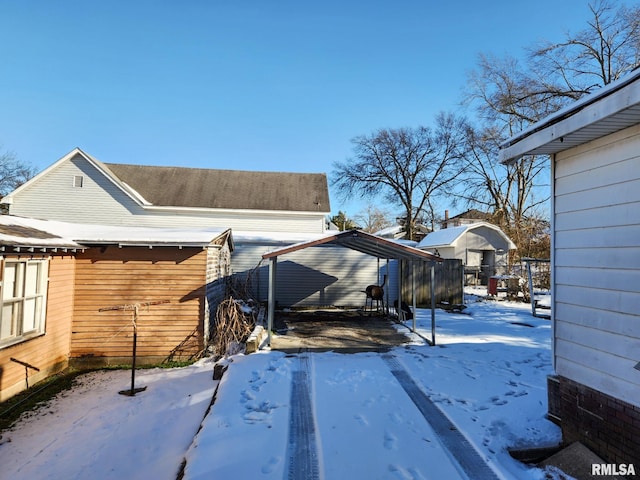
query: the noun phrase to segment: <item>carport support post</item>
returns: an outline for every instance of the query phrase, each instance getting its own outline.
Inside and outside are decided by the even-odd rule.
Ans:
[[[398,297],[396,310],[398,315],[398,321],[403,322],[405,321],[405,316],[401,306],[402,294],[403,267],[401,259],[398,259],[397,264],[398,276],[398,280],[397,285],[398,291],[397,293]]]
[[[272,330],[274,321],[276,297],[276,280],[277,260],[277,256],[271,257],[269,267],[268,301],[268,323],[267,327],[268,331],[268,344],[271,348],[271,344]]]
[[[412,319],[413,317],[412,329],[415,334],[416,331],[416,318],[417,314],[416,303],[416,270],[415,259],[412,263],[412,298],[413,314]]]
[[[435,295],[435,261],[431,261],[430,273],[431,307],[431,326],[432,342],[432,346],[435,346],[435,310],[436,306]]]

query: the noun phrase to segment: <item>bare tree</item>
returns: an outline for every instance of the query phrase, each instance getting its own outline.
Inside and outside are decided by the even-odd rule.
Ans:
[[[389,210],[370,204],[354,216],[355,221],[360,225],[363,230],[370,233],[374,233],[388,227],[392,226],[394,223],[391,219],[392,215]]]
[[[510,135],[537,121],[567,104],[621,77],[640,65],[640,6],[629,8],[623,5],[615,9],[616,4],[610,0],[597,0],[589,5],[592,16],[585,29],[573,34],[567,33],[561,42],[540,42],[529,49],[527,60],[524,64],[511,57],[499,58],[485,54],[479,56],[477,68],[469,74],[466,99],[475,105],[481,120],[501,125],[504,135]]]
[[[356,194],[371,198],[380,195],[390,204],[403,206],[407,220],[406,225],[407,237],[413,240],[415,222],[431,204],[433,197],[443,193],[444,188],[452,183],[460,173],[459,163],[460,155],[459,147],[463,132],[462,127],[454,116],[442,114],[436,118],[436,128],[433,130],[427,127],[392,129],[382,129],[370,135],[359,136],[353,139],[355,157],[344,162],[334,162],[333,183],[344,199],[349,198]]]
[[[538,76],[538,90],[544,91],[542,87],[548,86],[550,94],[562,90],[581,96],[595,89],[608,84],[634,69],[640,64],[640,5],[629,8],[624,5],[614,8],[618,5],[610,0],[598,0],[588,5],[592,16],[585,29],[573,34],[567,34],[565,40],[559,43],[543,42],[534,47],[530,52],[535,72],[541,72],[545,76]]]
[[[0,153],[0,197],[4,196],[24,183],[35,175],[35,168],[26,163],[18,160],[13,152]]]
[[[528,156],[510,164],[501,164],[495,161],[499,149],[500,137],[495,129],[487,128],[479,130],[468,125],[465,138],[464,175],[460,178],[465,187],[458,189],[457,195],[468,205],[472,205],[481,210],[492,213],[496,222],[503,226],[520,226],[527,217],[536,216],[549,200],[549,165],[546,157]]]

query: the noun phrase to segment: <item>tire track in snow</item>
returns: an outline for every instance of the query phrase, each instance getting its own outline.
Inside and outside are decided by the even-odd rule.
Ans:
[[[392,354],[383,354],[382,357],[397,380],[438,436],[441,443],[455,460],[461,469],[469,478],[497,480],[498,476],[486,463],[466,438],[445,415],[429,398],[420,388],[407,371]]]
[[[318,480],[320,476],[318,446],[311,394],[309,358],[305,355],[298,357],[300,369],[292,372],[292,384],[290,404],[290,417],[287,452],[288,464],[287,473],[290,480],[306,479],[311,480]]]

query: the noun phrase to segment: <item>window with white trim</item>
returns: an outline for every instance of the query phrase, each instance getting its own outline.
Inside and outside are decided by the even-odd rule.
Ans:
[[[48,269],[48,259],[30,259],[18,260],[6,259],[3,263],[3,272],[1,287],[0,347],[16,343],[38,335],[44,333],[45,323],[45,309]]]

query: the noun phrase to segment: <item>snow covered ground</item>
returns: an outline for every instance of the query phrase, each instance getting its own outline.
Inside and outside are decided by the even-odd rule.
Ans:
[[[341,479],[399,478],[403,479],[466,478],[454,455],[436,431],[434,416],[429,423],[392,371],[407,372],[414,383],[459,431],[501,479],[543,479],[544,471],[520,464],[509,456],[506,448],[557,444],[560,440],[560,429],[546,419],[546,376],[551,372],[549,320],[532,317],[529,304],[475,301],[470,297],[466,314],[437,312],[437,346],[429,347],[415,334],[406,346],[395,348],[385,356],[373,352],[347,355],[330,352],[293,356],[271,350],[229,358],[229,368],[220,383],[215,403],[203,422],[216,383],[212,379],[212,363],[205,360],[187,368],[168,370],[139,370],[136,385],[148,385],[147,391],[130,398],[116,393],[129,387],[130,374],[126,371],[99,372],[86,375],[79,386],[59,397],[33,415],[24,418],[0,439],[1,477],[12,478],[175,479],[183,458],[187,459],[184,479],[223,479],[286,478],[300,450],[290,439],[305,434],[312,463],[303,466],[318,478]],[[417,326],[430,337],[430,311],[419,311]],[[301,434],[295,428],[299,414],[309,414]],[[299,408],[300,399],[310,403],[311,408]],[[306,399],[297,394],[308,392]]]

